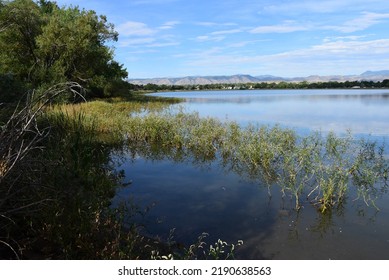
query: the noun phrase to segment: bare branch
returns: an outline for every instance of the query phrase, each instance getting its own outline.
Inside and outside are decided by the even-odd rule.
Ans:
[[[20,260],[19,256],[15,250],[11,245],[4,241],[0,240],[0,244],[3,244],[4,245],[12,251],[18,260]]]
[[[45,107],[51,104],[61,95],[70,93],[75,97],[85,100],[82,94],[84,90],[78,83],[72,82],[68,82],[55,85],[51,87],[38,97],[34,91],[29,94],[26,99],[26,103],[20,110],[20,104],[17,106],[12,115],[4,125],[0,126],[0,187],[4,180],[23,160],[32,150],[40,148],[38,144],[49,134],[49,127],[43,128],[39,128],[37,119],[43,112]],[[11,189],[14,193],[13,186],[13,182],[10,187],[4,190],[5,195],[2,199],[0,206],[4,204],[12,196]],[[0,208],[0,213],[8,213],[23,209],[37,204],[33,203],[26,206],[18,207],[18,209],[10,209],[5,210]]]

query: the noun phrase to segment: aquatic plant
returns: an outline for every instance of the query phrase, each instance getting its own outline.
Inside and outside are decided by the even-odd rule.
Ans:
[[[177,245],[174,241],[172,245],[173,236],[174,230],[172,230],[168,240],[165,244],[170,247],[168,251],[170,253],[166,255],[161,254],[161,252],[157,248],[151,252],[151,259],[157,260],[173,260],[171,259],[188,260],[200,259],[203,260],[230,260],[235,259],[235,252],[237,248],[243,245],[243,240],[238,240],[236,244],[227,242],[219,239],[212,244],[207,244],[206,239],[210,235],[204,232],[199,235],[196,242],[188,246],[175,246]]]

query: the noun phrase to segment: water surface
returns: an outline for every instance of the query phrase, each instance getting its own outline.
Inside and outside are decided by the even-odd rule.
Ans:
[[[157,96],[178,97],[186,99],[185,108],[189,111],[196,111],[202,116],[208,116],[237,121],[241,124],[254,123],[269,125],[279,124],[283,126],[292,128],[303,134],[313,131],[320,131],[325,132],[332,131],[341,135],[349,130],[352,134],[360,136],[389,136],[389,90],[365,90],[354,89],[350,90],[263,90],[229,91],[173,92],[154,94]]]
[[[191,158],[175,161],[172,155],[154,157],[146,153],[129,154],[121,167],[125,172],[127,179],[133,182],[130,186],[119,190],[115,202],[133,200],[142,209],[149,209],[145,215],[136,218],[137,222],[145,226],[145,234],[156,235],[167,238],[171,229],[175,228],[174,240],[188,245],[196,241],[198,236],[204,232],[209,233],[208,243],[213,243],[219,238],[233,244],[242,239],[244,244],[237,252],[236,257],[243,259],[389,259],[389,200],[386,194],[376,202],[381,211],[365,205],[363,201],[357,199],[356,193],[351,190],[343,207],[335,209],[324,215],[318,211],[307,201],[302,201],[303,207],[300,211],[294,210],[294,200],[287,195],[283,197],[275,185],[269,192],[265,184],[259,180],[249,180],[223,167],[218,161],[198,162]],[[318,129],[324,132],[331,130],[339,134],[345,133],[349,129],[357,136],[385,139],[389,134],[389,103],[388,92],[384,90],[324,90],[284,91],[272,90],[270,91],[234,91],[163,93],[158,96],[173,96],[186,98],[185,110],[198,112],[203,116],[209,116],[236,121],[244,125],[253,122],[269,125],[278,123],[284,126],[294,128],[302,135]]]

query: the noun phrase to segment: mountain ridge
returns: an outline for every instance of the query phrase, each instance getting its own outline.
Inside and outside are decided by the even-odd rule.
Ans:
[[[211,76],[202,76],[170,77],[141,79],[128,79],[129,83],[142,85],[148,84],[165,85],[194,85],[217,84],[236,84],[270,82],[301,82],[305,81],[310,82],[321,82],[336,81],[340,82],[361,80],[372,81],[381,81],[389,78],[389,70],[381,70],[379,71],[366,71],[358,75],[327,75],[329,76],[312,75],[304,77],[295,77],[291,78],[269,75],[262,75],[254,76],[246,74]]]

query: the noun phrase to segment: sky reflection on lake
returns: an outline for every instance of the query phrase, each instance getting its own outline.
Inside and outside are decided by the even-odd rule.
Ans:
[[[352,134],[359,136],[372,136],[376,137],[389,136],[389,90],[256,90],[248,91],[218,91],[157,93],[156,96],[172,96],[186,99],[185,109],[189,111],[196,111],[202,116],[207,116],[236,121],[244,125],[251,123],[270,125],[279,124],[283,126],[295,129],[301,134],[305,134],[311,131],[334,132],[341,135],[350,130]]]
[[[360,200],[353,200],[357,197],[355,192],[351,191],[347,202],[342,207],[323,214],[310,204],[308,200],[302,200],[303,209],[295,212],[293,198],[287,194],[284,198],[277,186],[272,186],[270,198],[266,186],[259,181],[246,180],[237,174],[223,170],[217,162],[194,165],[191,161],[175,162],[170,159],[153,160],[141,156],[131,160],[126,160],[122,166],[127,178],[133,182],[130,186],[119,190],[115,199],[116,203],[134,198],[139,209],[149,209],[145,215],[135,217],[135,222],[140,225],[144,225],[144,234],[152,236],[156,235],[165,240],[169,237],[170,230],[174,229],[174,240],[187,245],[192,244],[202,232],[210,234],[206,241],[210,245],[219,238],[230,243],[235,243],[241,239],[245,241],[236,254],[238,259],[389,259],[389,205],[386,199],[376,201],[380,211],[372,207],[368,207]]]
[[[355,188],[351,187],[342,206],[322,214],[306,199],[301,199],[302,207],[300,211],[295,210],[293,197],[289,194],[282,196],[279,186],[271,186],[271,198],[266,185],[258,178],[250,180],[238,172],[225,167],[217,160],[207,162],[197,161],[190,157],[182,159],[173,155],[153,156],[153,149],[145,153],[141,150],[122,155],[124,162],[119,168],[125,170],[126,180],[134,182],[128,187],[119,189],[113,204],[134,199],[139,209],[149,209],[146,214],[135,218],[136,223],[144,225],[144,234],[153,236],[157,235],[166,240],[171,229],[175,228],[174,236],[175,240],[188,245],[196,241],[201,232],[209,232],[208,245],[220,239],[234,244],[240,239],[244,239],[244,244],[237,252],[236,257],[242,259],[389,259],[389,206],[387,194],[376,201],[379,212],[373,207],[367,207],[357,194]],[[304,134],[314,130],[331,131],[342,134],[351,129],[353,134],[359,136],[371,135],[380,138],[389,136],[389,91],[381,90],[317,90],[291,91],[265,90],[263,91],[234,91],[158,93],[157,96],[170,96],[187,98],[184,104],[185,111],[197,111],[202,116],[209,116],[238,122],[243,125],[250,123],[257,123],[267,125],[279,124],[296,129],[298,133]]]

